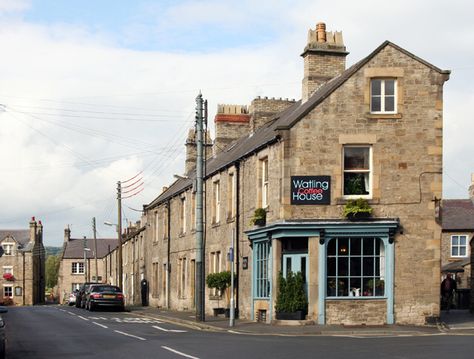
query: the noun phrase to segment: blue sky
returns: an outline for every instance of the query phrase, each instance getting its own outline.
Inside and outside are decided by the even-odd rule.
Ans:
[[[119,46],[137,50],[192,52],[205,52],[228,48],[257,46],[272,41],[278,34],[278,19],[271,20],[272,14],[268,12],[264,22],[258,19],[263,10],[255,9],[251,12],[242,12],[241,4],[245,5],[246,1],[233,3],[226,1],[149,1],[77,0],[64,1],[44,0],[32,0],[30,8],[23,13],[25,21],[42,25],[63,24],[70,26],[82,27],[85,31],[104,35]],[[174,22],[173,18],[179,14],[189,19],[185,22]],[[223,12],[217,14],[212,11],[220,8]]]

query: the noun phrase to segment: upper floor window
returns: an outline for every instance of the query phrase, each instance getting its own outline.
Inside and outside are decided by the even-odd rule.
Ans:
[[[344,196],[364,197],[367,198],[371,195],[371,146],[344,146],[343,151],[343,169],[344,175],[343,192]]]
[[[219,223],[220,221],[220,181],[218,180],[213,182],[213,203],[212,207],[213,223]]]
[[[196,227],[196,195],[194,191],[191,196],[191,223],[192,229],[195,229]]]
[[[11,266],[3,266],[3,274],[13,274],[13,267]]]
[[[269,204],[269,197],[268,199],[269,193],[268,188],[269,184],[268,169],[268,158],[265,158],[260,160],[260,169],[261,181],[260,185],[261,197],[261,207],[263,208],[267,208]]]
[[[395,79],[383,79],[377,78],[375,79],[371,79],[371,87],[370,91],[371,95],[370,110],[371,113],[385,113],[392,114],[397,112],[396,103],[397,103],[396,98],[396,85],[397,83]]]
[[[235,175],[232,171],[228,176],[228,205],[227,203],[228,211],[228,218],[231,219],[235,217],[236,207],[235,201],[236,199],[236,182]]]
[[[159,218],[158,211],[155,211],[154,216],[155,214],[155,234],[153,240],[155,243],[158,240],[159,236],[159,232],[160,228],[159,223]]]
[[[2,254],[9,256],[13,255],[13,251],[14,245],[13,243],[6,243],[2,244],[2,245],[4,253]]]
[[[84,262],[73,262],[72,265],[72,274],[84,274]]]
[[[452,235],[451,238],[451,256],[454,257],[467,257],[467,236],[465,235]]]
[[[186,231],[186,215],[187,217],[186,208],[186,197],[184,196],[182,197],[181,198],[180,219],[181,227],[181,233],[185,233]]]

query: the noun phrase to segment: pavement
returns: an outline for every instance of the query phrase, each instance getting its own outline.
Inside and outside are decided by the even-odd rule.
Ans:
[[[440,318],[436,323],[422,326],[398,325],[387,325],[373,326],[361,325],[357,326],[335,325],[319,325],[312,321],[275,321],[270,324],[256,322],[244,319],[236,319],[232,328],[229,324],[229,319],[222,315],[216,316],[207,316],[204,322],[197,322],[193,311],[174,311],[151,307],[137,307],[129,307],[130,312],[134,314],[154,318],[166,322],[180,325],[195,329],[218,332],[227,332],[236,334],[257,335],[303,336],[414,336],[447,334],[466,335],[474,335],[474,315],[467,310],[452,310],[448,312],[442,311]]]

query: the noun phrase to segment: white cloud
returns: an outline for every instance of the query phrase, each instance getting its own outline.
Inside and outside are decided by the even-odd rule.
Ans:
[[[27,0],[0,0],[0,16],[5,13],[10,13],[21,12],[27,9],[31,6],[31,1]]]

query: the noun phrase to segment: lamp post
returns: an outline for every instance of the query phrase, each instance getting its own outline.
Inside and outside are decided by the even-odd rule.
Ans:
[[[118,276],[117,285],[118,287],[122,289],[122,265],[121,246],[122,246],[121,241],[121,236],[119,230],[119,225],[104,220],[104,224],[108,226],[115,226],[118,237],[119,238],[117,250],[118,252],[117,268],[116,272]]]

